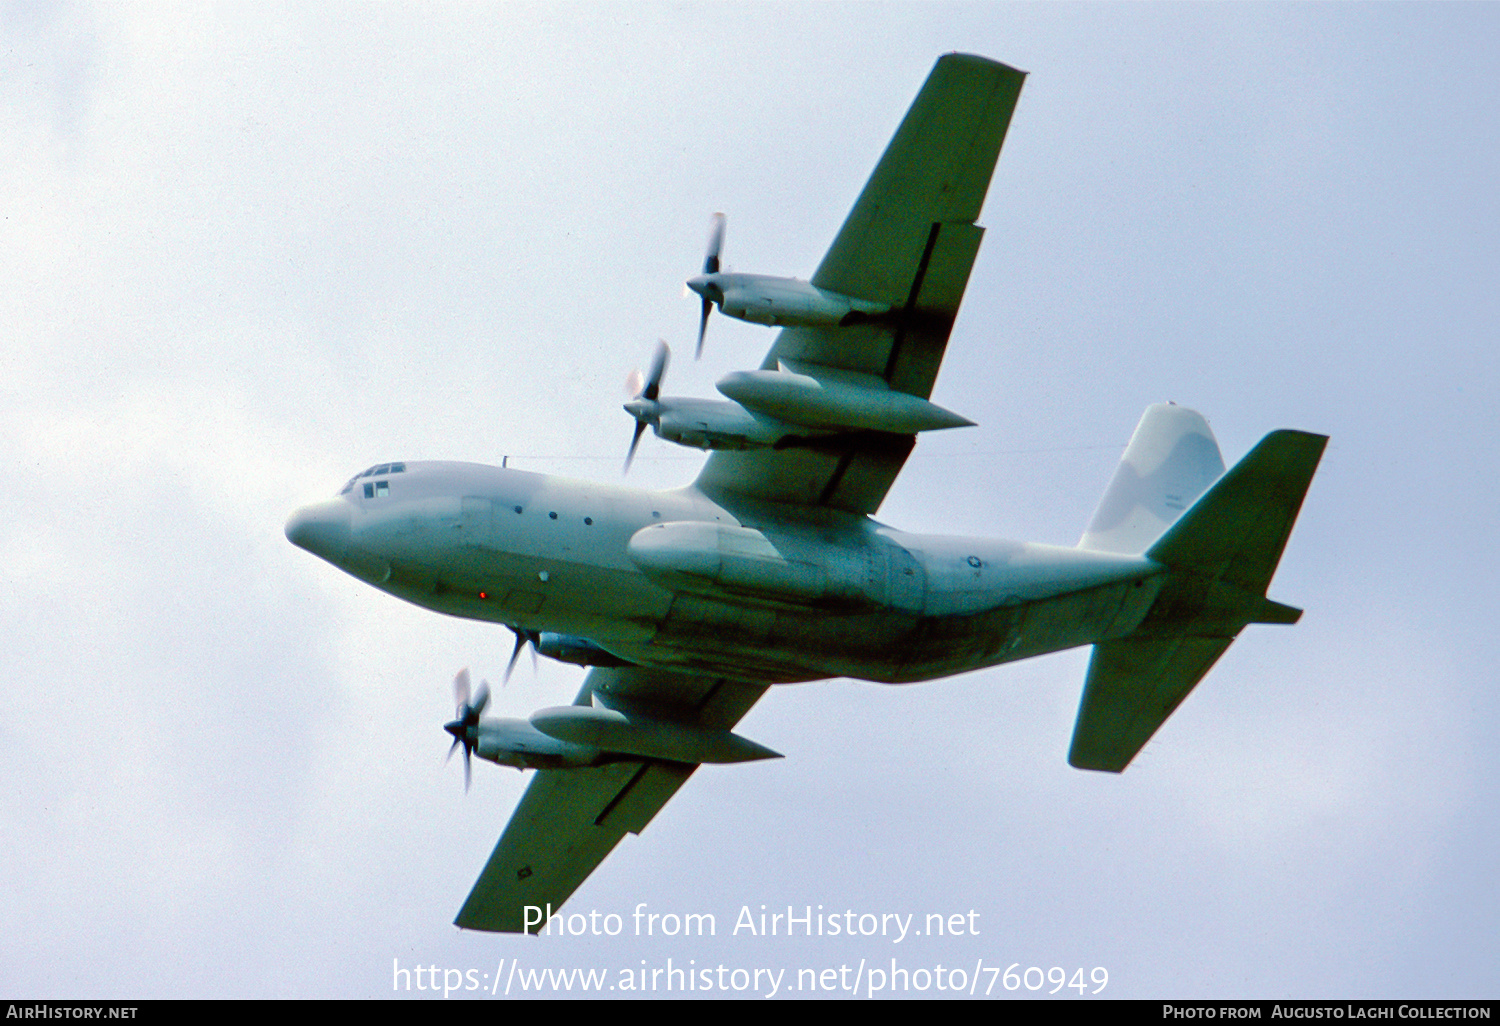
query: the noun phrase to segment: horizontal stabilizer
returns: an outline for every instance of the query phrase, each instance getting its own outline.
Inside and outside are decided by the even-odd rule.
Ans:
[[[1258,608],[1250,622],[1255,623],[1292,625],[1299,621],[1303,611],[1299,608],[1290,606],[1263,597]]]
[[[1069,763],[1076,768],[1121,772],[1232,642],[1232,638],[1178,636],[1167,638],[1129,638],[1097,644],[1092,657],[1069,754]]]
[[[1147,557],[1172,569],[1190,569],[1197,575],[1229,584],[1260,597],[1265,594],[1326,444],[1327,437],[1298,431],[1283,430],[1270,433],[1226,474],[1146,552]]]

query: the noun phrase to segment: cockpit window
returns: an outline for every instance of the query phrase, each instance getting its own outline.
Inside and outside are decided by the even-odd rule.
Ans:
[[[363,478],[387,474],[402,473],[406,471],[405,463],[390,463],[373,466],[355,475],[344,485],[338,494],[343,495],[349,493],[357,481]],[[378,492],[366,485],[365,492],[366,498],[387,494],[387,487],[382,483]]]

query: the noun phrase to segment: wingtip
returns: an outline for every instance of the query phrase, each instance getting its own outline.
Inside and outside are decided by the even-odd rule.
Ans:
[[[1068,762],[1071,767],[1082,770],[1120,775],[1127,766],[1110,763],[1106,763],[1100,760],[1090,761],[1087,757],[1070,754]]]
[[[939,62],[950,61],[956,61],[994,67],[1002,71],[1024,77],[1030,73],[1013,66],[983,55],[956,51],[950,51],[939,58]]]

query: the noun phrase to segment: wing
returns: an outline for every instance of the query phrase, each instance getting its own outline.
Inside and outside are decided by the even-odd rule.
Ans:
[[[537,932],[548,904],[555,913],[627,833],[640,833],[696,768],[695,764],[636,760],[578,769],[538,770],[454,922],[461,928],[503,932]],[[645,714],[668,722],[726,730],[739,721],[765,690],[765,686],[707,677],[632,668],[593,668],[575,704],[597,703],[622,712]],[[527,920],[526,906],[537,909]]]
[[[834,328],[786,328],[780,334],[761,367],[771,369],[788,360],[881,377],[893,389],[926,399],[930,394],[983,232],[976,224],[1025,74],[979,56],[950,54],[939,59],[810,282],[823,289],[891,306],[898,315],[881,321]],[[697,483],[704,491],[736,493],[773,501],[826,506],[866,515],[876,511],[914,444],[915,436],[867,432],[838,436],[814,447],[712,453]]]

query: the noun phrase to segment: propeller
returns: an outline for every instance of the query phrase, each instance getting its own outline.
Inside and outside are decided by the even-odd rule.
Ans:
[[[633,400],[623,407],[635,418],[637,422],[624,465],[624,472],[628,473],[640,439],[648,425],[659,423],[660,415],[658,397],[670,355],[670,350],[665,341],[659,341],[653,360],[649,376]]]
[[[720,255],[723,244],[726,220],[725,215],[718,211],[714,216],[702,273],[705,276],[717,274],[721,267]],[[701,292],[701,312],[695,359],[701,358],[708,319],[713,308],[712,287],[704,283]]]
[[[503,678],[503,684],[507,684],[518,660],[523,647],[530,644],[534,675],[538,672],[537,655],[537,648],[540,638],[540,632],[511,627],[515,637],[515,644]]]
[[[469,790],[471,779],[471,756],[477,745],[478,726],[481,714],[489,702],[490,694],[488,683],[482,681],[478,692],[471,702],[470,693],[470,677],[468,669],[464,667],[454,678],[454,688],[457,718],[445,725],[444,729],[454,737],[454,741],[448,752],[447,759],[451,760],[453,752],[462,744],[464,750],[465,792]]]

